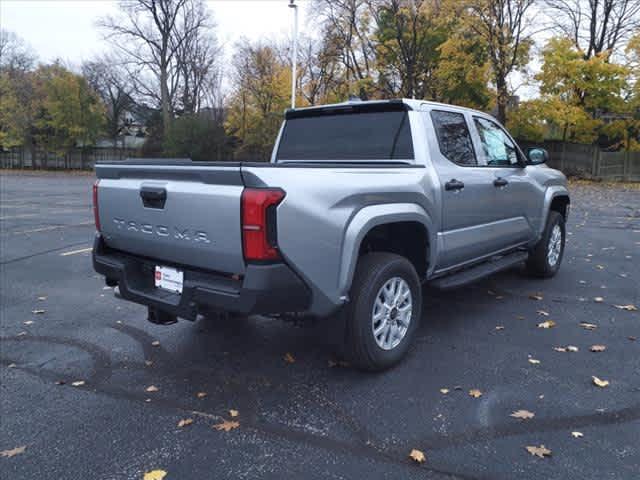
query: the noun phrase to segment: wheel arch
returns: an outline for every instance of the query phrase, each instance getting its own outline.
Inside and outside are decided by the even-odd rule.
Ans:
[[[346,296],[352,283],[358,258],[367,251],[386,251],[403,255],[413,264],[421,279],[425,279],[431,272],[434,266],[436,238],[432,220],[423,208],[416,204],[384,204],[365,207],[356,213],[348,225],[345,234],[343,246],[339,279],[339,290],[342,296]],[[389,234],[401,233],[410,238],[385,244]],[[416,234],[417,238],[409,235]]]
[[[545,194],[541,216],[541,220],[536,241],[540,238],[548,220],[549,211],[558,211],[564,218],[566,222],[569,214],[570,197],[569,192],[565,186],[553,186],[548,188]]]

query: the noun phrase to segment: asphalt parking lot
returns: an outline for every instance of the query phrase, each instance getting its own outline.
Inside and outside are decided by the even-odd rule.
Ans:
[[[1,306],[0,337],[0,452],[27,447],[13,456],[0,456],[1,479],[141,479],[144,473],[158,468],[167,472],[166,479],[279,478],[325,478],[561,479],[574,478],[640,479],[640,313],[615,307],[640,304],[640,186],[574,184],[568,242],[563,267],[553,280],[533,280],[516,268],[459,291],[444,293],[425,288],[424,318],[416,344],[403,365],[382,374],[365,374],[331,362],[332,356],[323,339],[322,324],[299,327],[268,318],[186,321],[168,327],[147,323],[145,308],[118,300],[91,268],[90,249],[94,231],[90,202],[91,175],[0,175],[0,269]],[[545,445],[551,457],[533,457],[524,447]],[[211,428],[225,419],[239,422],[239,427],[228,431]],[[418,464],[407,458],[413,448],[425,452],[426,462]],[[518,409],[533,412],[534,418],[520,420],[509,415]],[[604,389],[593,384],[592,375],[611,382]],[[554,328],[538,328],[547,319],[555,322]],[[605,345],[605,351],[590,352],[591,345]],[[472,388],[483,392],[477,399],[468,394]],[[555,351],[570,344],[579,351]],[[192,425],[177,427],[183,419],[193,419]],[[580,322],[597,325],[588,330]]]

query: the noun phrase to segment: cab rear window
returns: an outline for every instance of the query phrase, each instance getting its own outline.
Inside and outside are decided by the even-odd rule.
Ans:
[[[408,115],[406,111],[377,111],[327,115],[293,118],[287,120],[281,138],[277,154],[277,161],[358,161],[413,160],[414,155]]]

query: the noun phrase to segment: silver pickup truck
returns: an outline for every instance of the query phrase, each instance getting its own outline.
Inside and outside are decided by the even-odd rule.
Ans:
[[[457,287],[523,262],[531,274],[549,278],[557,272],[563,256],[566,222],[570,202],[565,175],[544,165],[548,152],[536,148],[524,153],[494,117],[469,109],[415,100],[392,100],[336,104],[287,111],[269,163],[199,162],[160,159],[97,163],[94,206],[97,231],[93,253],[94,268],[126,299],[148,306],[149,320],[163,325],[213,312],[248,314],[304,313],[318,318],[344,318],[344,343],[352,363],[363,369],[378,370],[390,367],[404,356],[420,324],[423,282],[444,289]]]

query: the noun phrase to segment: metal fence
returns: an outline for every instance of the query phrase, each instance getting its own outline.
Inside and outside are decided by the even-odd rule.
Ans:
[[[83,170],[92,169],[96,162],[101,161],[116,160],[120,160],[132,157],[136,157],[140,155],[139,150],[134,149],[112,148],[95,148],[75,149],[65,154],[61,154],[39,150],[32,151],[28,149],[20,148],[16,148],[5,151],[0,151],[0,168],[7,169],[49,169],[53,170],[74,169]]]
[[[640,152],[630,152],[626,151],[614,152],[601,151],[597,146],[550,141],[534,144],[522,140],[520,144],[524,151],[537,145],[543,147],[549,151],[550,157],[549,165],[562,171],[568,175],[594,179],[609,180],[640,181]],[[7,151],[0,151],[0,168],[9,169],[92,169],[97,161],[119,160],[140,156],[140,151],[135,149],[111,148],[96,148],[76,149],[64,155],[39,150],[32,152],[27,149],[18,148]]]

